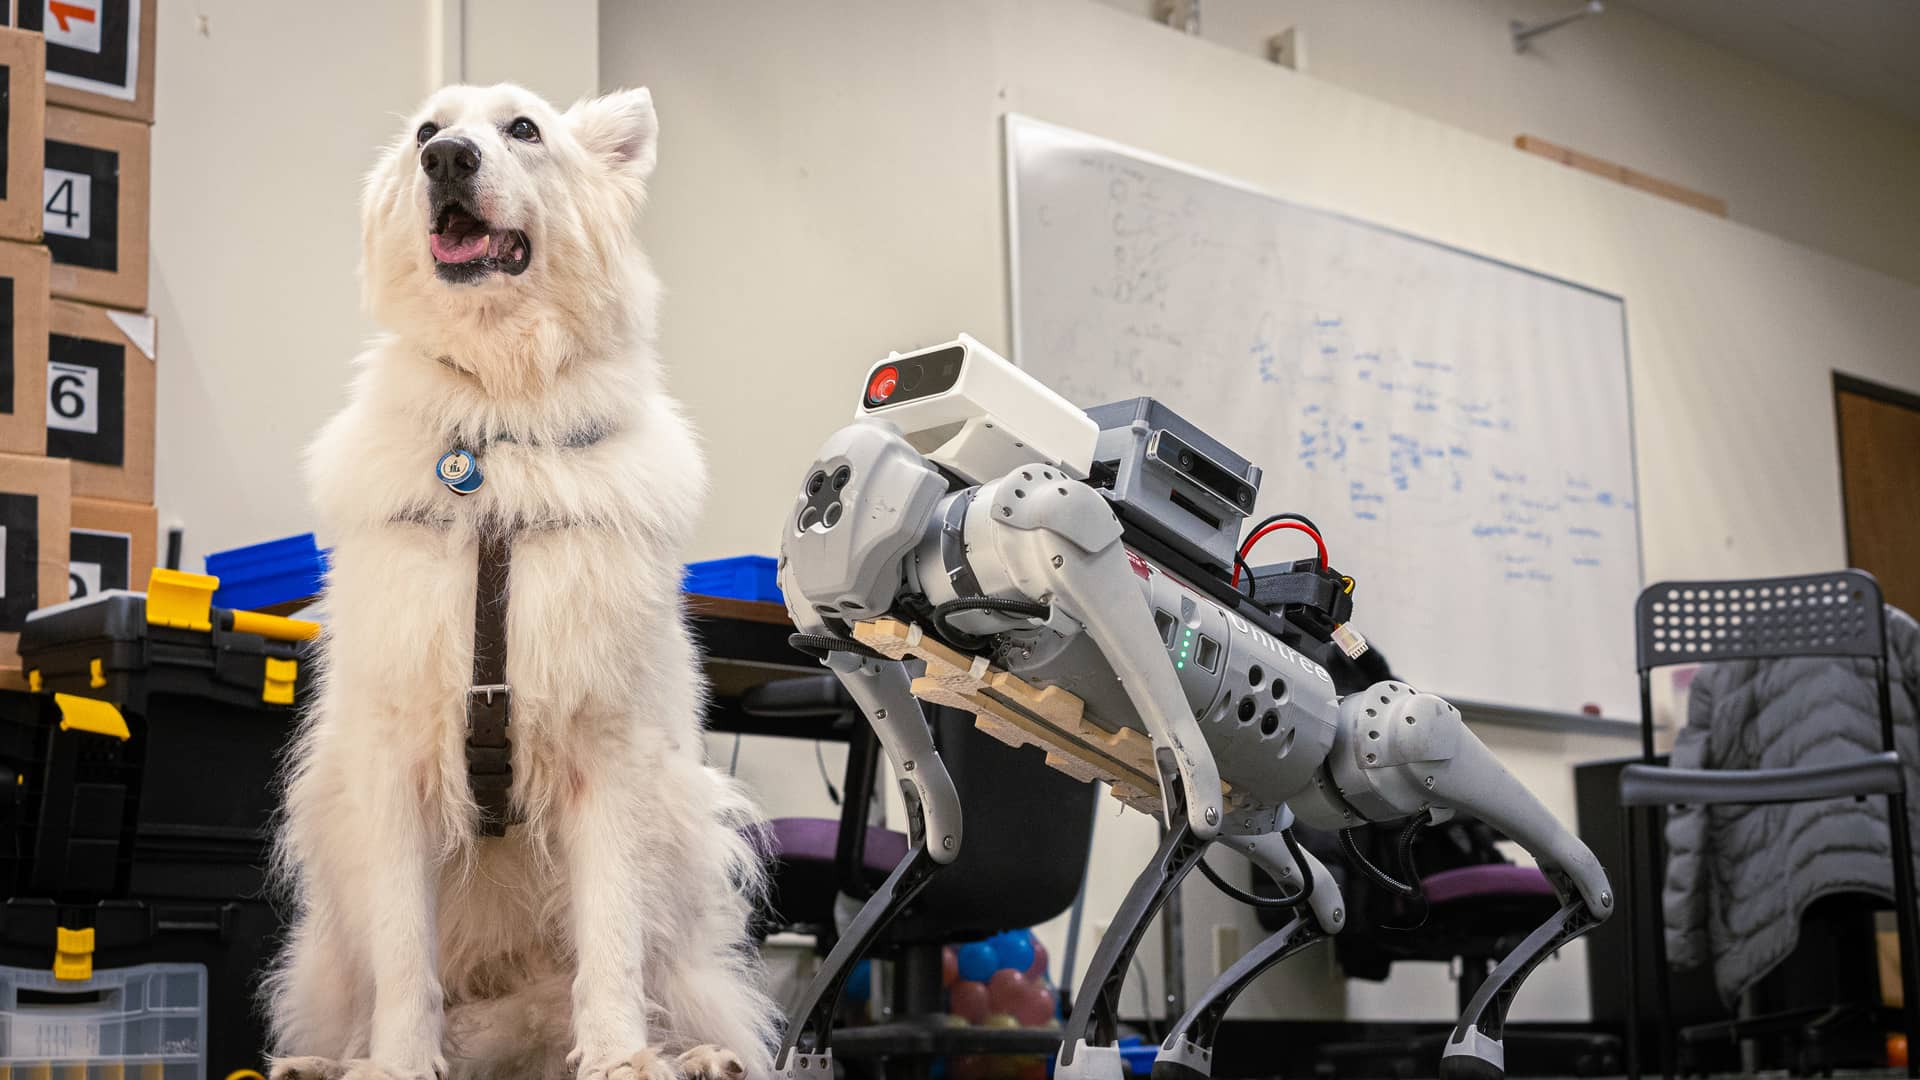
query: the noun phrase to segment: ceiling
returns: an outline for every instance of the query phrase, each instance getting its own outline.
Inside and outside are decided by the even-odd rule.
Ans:
[[[1780,71],[1816,87],[1886,109],[1920,126],[1920,0],[1615,0],[1621,4],[1724,49]]]

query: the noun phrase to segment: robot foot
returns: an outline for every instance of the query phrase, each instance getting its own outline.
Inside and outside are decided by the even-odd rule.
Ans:
[[[1601,920],[1594,917],[1585,903],[1571,888],[1561,890],[1573,898],[1517,946],[1493,971],[1475,995],[1448,1040],[1438,1069],[1440,1080],[1497,1080],[1506,1076],[1502,1035],[1509,1005],[1526,977],[1539,963],[1569,941],[1587,932]]]
[[[1118,1047],[1113,1045],[1094,1045],[1083,1039],[1073,1042],[1071,1060],[1056,1060],[1053,1076],[1054,1080],[1124,1080],[1126,1070]]]
[[[1211,1075],[1213,1049],[1221,1021],[1237,997],[1263,973],[1293,955],[1329,937],[1310,914],[1302,912],[1224,971],[1176,1023],[1172,1031],[1162,1044],[1152,1072],[1152,1080],[1203,1080]]]
[[[917,843],[860,911],[830,953],[793,1010],[774,1067],[775,1076],[787,1080],[831,1080],[835,1076],[831,1048],[832,1023],[836,1005],[857,961],[868,951],[894,917],[924,888],[939,866],[930,856],[924,839]]]

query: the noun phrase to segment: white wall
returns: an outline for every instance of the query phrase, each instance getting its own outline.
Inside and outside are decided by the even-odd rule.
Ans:
[[[1920,288],[1515,151],[1508,145],[1079,0],[988,0],[965,4],[858,2],[822,9],[767,1],[729,5],[726,19],[693,5],[609,1],[603,5],[601,75],[606,85],[651,84],[662,114],[661,158],[646,233],[668,291],[662,332],[674,384],[708,439],[717,492],[700,533],[698,556],[772,551],[792,487],[821,439],[847,418],[861,371],[888,348],[935,342],[963,329],[1005,347],[1007,321],[999,117],[1009,109],[1080,128],[1254,183],[1291,200],[1351,214],[1621,294],[1627,298],[1647,574],[1767,574],[1840,563],[1844,555],[1828,378],[1832,368],[1920,390]],[[1453,996],[1437,966],[1403,965],[1386,987],[1340,983],[1317,958],[1270,977],[1248,1003],[1249,1014],[1446,1018]],[[1564,820],[1573,818],[1571,763],[1634,750],[1629,740],[1490,727],[1481,734]],[[1101,819],[1088,921],[1103,923],[1154,841],[1150,823],[1136,815]],[[778,811],[825,810],[817,783],[789,745],[750,746],[741,759]],[[1584,956],[1576,949],[1523,994],[1515,1016],[1585,1016]],[[1209,974],[1208,927],[1232,920],[1250,944],[1254,924],[1199,885],[1189,889],[1189,984]]]
[[[1730,218],[1911,281],[1920,281],[1920,219],[1912,194],[1920,188],[1920,124],[1829,93],[1691,37],[1623,3],[1534,40],[1522,56],[1512,52],[1508,21],[1539,22],[1576,8],[1572,1],[1510,0],[1201,0],[1203,38],[1247,55],[1266,57],[1268,37],[1291,26],[1304,34],[1308,74],[1502,142],[1524,133],[1540,136],[1728,200]],[[1154,0],[1100,0],[1145,17]]]

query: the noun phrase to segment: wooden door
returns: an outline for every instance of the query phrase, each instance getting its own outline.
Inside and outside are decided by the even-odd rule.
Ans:
[[[1909,613],[1920,615],[1920,397],[1836,373],[1834,380],[1849,564],[1872,572],[1879,581],[1888,602]]]

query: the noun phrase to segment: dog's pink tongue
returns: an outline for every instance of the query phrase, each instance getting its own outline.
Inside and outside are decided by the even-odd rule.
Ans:
[[[431,248],[434,258],[443,263],[463,263],[473,261],[486,255],[489,247],[489,235],[482,232],[469,235],[465,239],[453,240],[441,233],[431,234]]]

